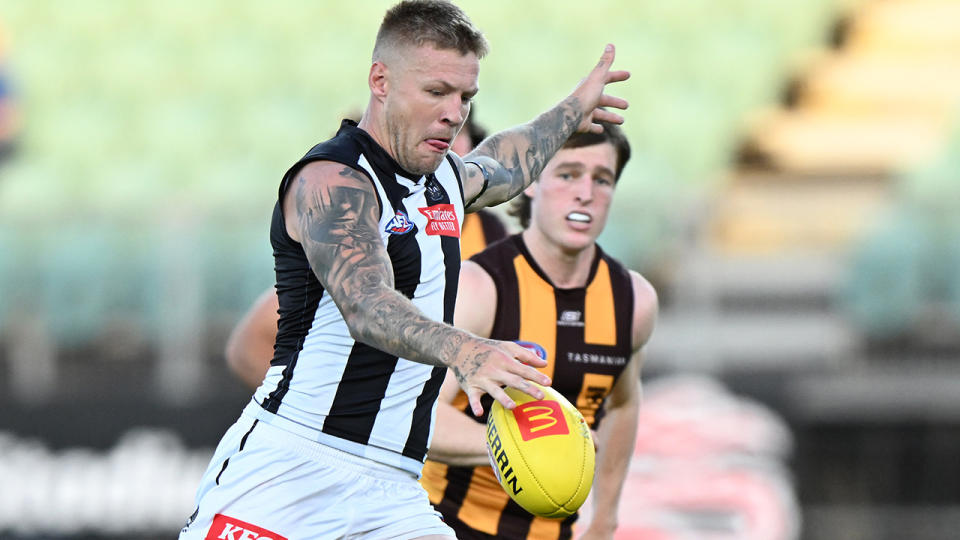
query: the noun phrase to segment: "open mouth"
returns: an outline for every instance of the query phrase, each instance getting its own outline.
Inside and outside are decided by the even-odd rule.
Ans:
[[[592,222],[592,217],[587,214],[579,212],[571,212],[566,216],[566,220],[578,223],[588,224]]]

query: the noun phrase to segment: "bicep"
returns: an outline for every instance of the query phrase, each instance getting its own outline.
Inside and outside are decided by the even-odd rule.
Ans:
[[[638,273],[630,271],[634,300],[634,310],[632,322],[632,353],[625,369],[619,377],[608,398],[607,407],[616,407],[634,403],[639,400],[640,392],[640,376],[644,355],[644,347],[652,334],[658,313],[658,302],[657,295],[651,284]]]
[[[608,396],[606,406],[608,409],[621,407],[633,404],[638,403],[640,394],[640,373],[642,365],[642,350],[638,350],[633,353],[624,370],[618,378],[616,383]]]
[[[315,274],[326,290],[336,298],[361,298],[372,289],[385,285],[392,286],[392,271],[378,228],[380,209],[377,195],[370,181],[361,173],[349,167],[329,162],[316,162],[306,165],[289,188],[284,201],[286,224],[292,238],[300,243]]]
[[[454,316],[454,325],[482,337],[487,337],[491,335],[497,302],[497,293],[495,285],[490,275],[477,264],[471,261],[463,261],[461,268],[458,289],[458,294]]]
[[[634,309],[632,325],[632,349],[635,353],[641,350],[649,340],[653,332],[658,315],[658,296],[652,285],[637,272],[630,271],[632,285],[634,297]]]

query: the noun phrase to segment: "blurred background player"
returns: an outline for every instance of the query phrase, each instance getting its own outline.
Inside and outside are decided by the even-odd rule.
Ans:
[[[235,375],[251,388],[256,388],[261,383],[274,355],[274,345],[276,338],[279,306],[275,288],[272,286],[262,293],[233,329],[227,341],[225,355],[228,366]],[[465,260],[483,249],[489,244],[507,236],[508,232],[504,224],[496,214],[487,210],[480,210],[465,216],[461,230],[461,259]],[[461,156],[466,155],[487,136],[486,130],[475,121],[477,107],[473,106],[465,124],[451,145],[451,151]]]
[[[0,20],[0,163],[5,162],[13,153],[19,126],[19,120],[14,98],[11,78],[7,66],[7,36]]]
[[[576,133],[548,163],[538,179],[516,201],[514,211],[525,231],[494,244],[463,264],[455,320],[456,325],[482,336],[520,342],[544,354],[549,364],[542,369],[553,378],[553,387],[575,404],[593,429],[598,449],[596,475],[592,493],[595,513],[582,538],[611,538],[615,530],[620,493],[635,443],[640,399],[641,350],[652,333],[657,313],[657,293],[643,277],[604,253],[595,242],[606,222],[616,184],[631,153],[628,142],[619,127],[605,123],[603,134]],[[485,416],[475,417],[455,380],[449,374],[441,390],[435,438],[421,480],[434,504],[461,539],[513,538],[570,539],[575,516],[561,520],[534,517],[513,502],[501,488],[490,466],[485,445]]]

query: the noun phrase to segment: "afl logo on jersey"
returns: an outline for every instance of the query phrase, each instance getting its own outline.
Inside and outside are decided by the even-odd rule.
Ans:
[[[409,219],[406,213],[402,210],[398,210],[395,215],[387,224],[385,228],[385,232],[395,235],[405,234],[413,229],[414,225]]]
[[[532,342],[516,340],[515,343],[533,352],[542,359],[547,360],[547,355],[545,349],[540,345],[536,343]]]

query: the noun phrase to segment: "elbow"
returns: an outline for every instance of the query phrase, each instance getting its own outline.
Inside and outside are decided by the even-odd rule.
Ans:
[[[349,332],[351,338],[358,342],[369,344],[374,337],[369,322],[369,318],[357,308],[359,306],[350,306],[355,309],[346,310],[342,310],[343,317]]]
[[[224,349],[224,355],[227,366],[232,370],[236,371],[242,362],[241,355],[241,349],[233,335],[228,340]]]

